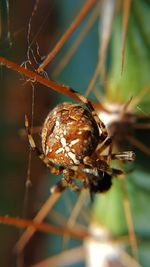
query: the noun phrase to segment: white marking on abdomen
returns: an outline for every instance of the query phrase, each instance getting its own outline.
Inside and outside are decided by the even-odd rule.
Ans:
[[[69,143],[72,145],[74,145],[79,142],[79,139],[74,139],[76,140],[73,140]]]
[[[72,160],[75,164],[79,164],[79,160],[76,159],[76,155],[74,153],[70,152],[68,152],[68,155]]]
[[[66,140],[63,136],[60,140],[63,147],[67,146],[66,145]]]
[[[61,147],[60,149],[59,147],[58,151],[57,149],[55,153],[58,154],[62,152],[64,152],[64,148]]]

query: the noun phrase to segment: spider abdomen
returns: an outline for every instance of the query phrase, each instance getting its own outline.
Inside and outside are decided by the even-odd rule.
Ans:
[[[95,150],[98,144],[99,140],[99,130],[97,124],[90,111],[82,106],[81,104],[64,103],[55,107],[48,115],[44,123],[42,131],[42,147],[44,153],[50,161],[58,165],[64,166],[71,165],[76,165],[80,164],[85,156],[90,156]]]

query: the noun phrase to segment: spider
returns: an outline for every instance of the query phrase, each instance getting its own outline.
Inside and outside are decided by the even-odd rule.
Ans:
[[[84,188],[88,188],[91,194],[94,193],[101,193],[109,190],[112,184],[112,178],[123,173],[124,171],[110,167],[110,161],[114,159],[128,161],[132,161],[135,159],[135,155],[132,151],[128,151],[114,154],[112,152],[112,137],[109,137],[107,129],[103,122],[99,118],[94,109],[91,102],[87,99],[72,89],[69,89],[80,98],[81,104],[76,104],[67,102],[57,105],[47,116],[43,125],[41,133],[42,145],[42,153],[37,147],[31,133],[27,116],[25,119],[25,125],[27,132],[30,145],[32,150],[36,151],[38,156],[46,165],[50,170],[50,172],[58,175],[62,173],[63,177],[56,185],[51,187],[51,192],[62,192],[67,186],[76,191],[80,191]],[[109,151],[104,154],[107,149]]]

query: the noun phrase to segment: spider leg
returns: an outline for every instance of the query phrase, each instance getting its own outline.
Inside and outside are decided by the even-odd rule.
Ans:
[[[96,168],[90,169],[92,168],[84,168],[83,171],[88,174],[90,174],[96,176],[94,177],[99,176],[99,171],[103,173],[106,173],[112,176],[117,176],[123,174],[123,171],[119,169],[111,168],[107,164],[104,160],[104,163],[103,161],[99,161],[99,166]]]
[[[100,160],[105,161],[108,165],[111,159],[112,142],[112,139],[113,138],[109,137],[105,139],[103,143],[99,142],[99,143],[94,154],[93,153],[92,158],[88,156],[86,156],[83,160],[84,164],[87,165],[92,166],[94,167],[97,160],[97,159]],[[109,148],[107,154],[108,155],[101,155],[101,153],[105,150],[107,149],[105,148]]]
[[[99,160],[95,160],[95,158],[85,157],[84,160],[84,164],[82,168],[82,172],[92,175],[97,176],[99,176],[99,171],[103,173],[108,173],[110,175],[115,176],[119,175],[123,173],[123,171],[118,169],[112,168],[110,166],[108,162],[107,164],[107,160],[109,156],[110,155],[100,155],[98,159]],[[111,154],[114,156],[119,155],[117,154]]]
[[[111,159],[115,159],[123,161],[134,161],[136,156],[134,155],[136,154],[132,151],[126,151],[117,153],[111,155]]]
[[[96,153],[99,159],[104,161],[108,161],[106,162],[109,163],[111,159],[112,160],[116,159],[122,161],[134,161],[136,156],[135,157],[135,153],[132,151],[127,151],[115,153],[112,153],[112,138],[110,137],[106,139],[105,139],[102,145],[100,144],[97,146]],[[108,153],[108,155],[101,155],[101,154],[107,147],[109,148]]]
[[[135,159],[135,153],[132,151],[126,151],[124,152],[114,153],[110,155],[110,159],[113,160],[128,161],[134,161]],[[99,160],[103,161],[107,161],[108,157],[108,155],[101,155],[97,158],[99,158]]]
[[[108,131],[105,125],[100,119],[95,111],[94,107],[93,107],[91,102],[87,99],[87,104],[86,104],[89,109],[90,109],[95,120],[99,127],[100,133],[100,140],[103,141],[108,137]]]
[[[74,171],[74,178],[80,180],[85,181],[87,177],[86,173],[87,175],[87,173],[92,174],[94,173],[94,171],[91,166],[86,166],[83,164],[81,164],[78,166],[75,165],[69,166],[69,171],[72,171],[72,174]]]
[[[75,178],[76,168],[78,166],[73,166],[68,169],[64,169],[63,172],[63,177],[60,181],[50,188],[51,193],[61,192],[65,189],[69,187],[70,188],[74,191],[79,192],[83,189],[79,187],[73,182],[73,178]]]
[[[102,145],[100,144],[102,143],[99,143],[96,149],[96,153],[98,156],[99,158],[99,156],[107,147],[111,146],[112,142],[112,138],[110,137],[106,139],[105,139]]]
[[[63,167],[61,166],[57,168],[55,167],[53,163],[49,161],[49,160],[45,155],[45,154],[40,151],[36,145],[31,133],[30,127],[29,126],[29,122],[27,117],[25,114],[25,126],[27,133],[28,138],[31,149],[36,152],[37,155],[44,163],[50,170],[50,172],[56,175],[58,175],[63,172]]]
[[[76,172],[77,171],[72,168],[68,168],[70,169],[65,169],[63,173],[64,173],[64,178],[62,178],[66,181],[67,185],[67,186],[76,191],[79,192],[81,191],[79,187],[74,183],[73,184],[73,179],[75,176]]]

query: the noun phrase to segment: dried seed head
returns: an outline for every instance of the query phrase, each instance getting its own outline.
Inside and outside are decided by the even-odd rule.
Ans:
[[[42,131],[42,146],[44,154],[48,157],[50,161],[54,163],[62,166],[73,165],[77,165],[82,161],[85,156],[90,156],[94,152],[99,141],[99,130],[97,125],[90,111],[80,104],[67,103],[63,103],[55,107],[48,115],[44,123]]]

